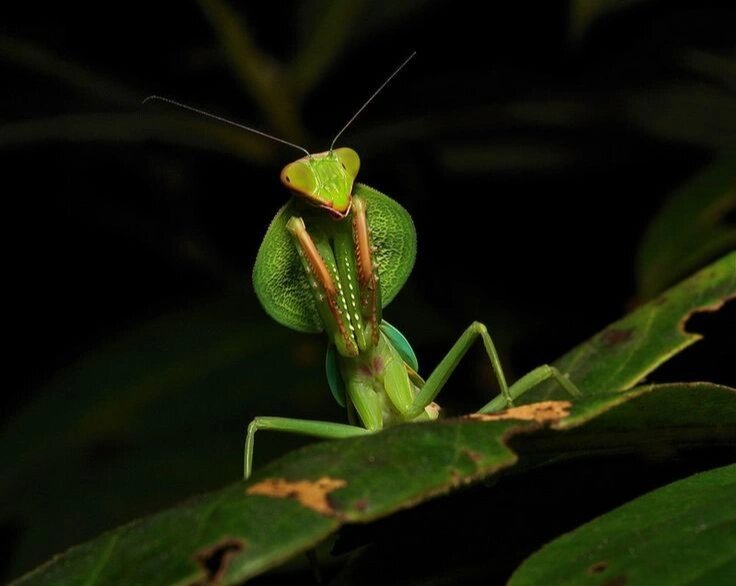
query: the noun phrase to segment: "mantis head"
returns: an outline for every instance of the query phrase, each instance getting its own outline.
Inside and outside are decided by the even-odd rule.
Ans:
[[[355,113],[334,138],[328,151],[316,154],[310,154],[286,166],[281,172],[281,180],[284,185],[298,196],[319,207],[326,209],[338,218],[344,218],[350,211],[352,199],[353,184],[360,167],[360,161],[357,153],[349,148],[333,148],[338,139],[366,107],[415,55],[414,51],[381,85]],[[292,145],[303,150],[302,146]]]
[[[353,185],[360,166],[360,160],[357,152],[349,148],[336,149],[303,157],[285,166],[281,173],[281,182],[296,195],[311,204],[325,209],[338,218],[344,218],[349,212],[351,208]]]
[[[281,180],[284,185],[298,196],[313,205],[325,209],[338,219],[343,218],[350,212],[354,182],[360,167],[360,160],[358,154],[350,148],[333,148],[338,139],[356,118],[381,91],[415,55],[414,51],[381,85],[355,113],[342,128],[333,139],[329,150],[321,153],[311,154],[302,146],[253,128],[164,97],[153,95],[143,100],[143,104],[153,100],[162,101],[216,120],[229,125],[234,126],[303,151],[307,155],[284,167],[281,173]]]

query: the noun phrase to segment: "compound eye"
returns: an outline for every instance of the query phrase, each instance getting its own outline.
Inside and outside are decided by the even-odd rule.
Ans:
[[[281,182],[288,188],[308,196],[314,193],[317,184],[312,170],[307,162],[299,160],[284,167],[281,173]]]
[[[360,166],[360,160],[357,152],[352,149],[344,147],[345,148],[339,148],[334,150],[334,153],[343,168],[353,179],[357,176]]]

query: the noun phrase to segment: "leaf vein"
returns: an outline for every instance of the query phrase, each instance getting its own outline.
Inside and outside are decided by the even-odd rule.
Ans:
[[[100,557],[99,561],[86,581],[84,586],[92,586],[96,582],[104,568],[110,559],[112,553],[119,539],[123,532],[121,531],[112,535],[106,548]]]

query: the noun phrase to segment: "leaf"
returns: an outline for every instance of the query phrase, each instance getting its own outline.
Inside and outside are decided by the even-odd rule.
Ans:
[[[670,443],[694,430],[702,430],[704,420],[713,437],[733,443],[736,430],[736,390],[709,384],[647,386],[625,393],[609,393],[586,398],[574,405],[562,400],[518,407],[503,414],[399,426],[373,435],[312,445],[291,453],[259,471],[248,483],[239,483],[107,533],[90,542],[74,548],[12,584],[22,586],[81,583],[97,586],[127,583],[164,585],[202,583],[216,574],[221,585],[238,584],[321,542],[344,523],[371,521],[488,476],[515,463],[518,457],[505,444],[510,438],[523,433],[522,442],[537,435],[559,435],[577,449],[581,449],[581,438],[601,436],[584,434],[589,421],[640,443],[652,440],[641,432],[641,421],[649,419],[648,433],[657,433],[661,424],[670,430]],[[576,438],[578,427],[583,434]]]
[[[536,169],[540,172],[568,168],[581,165],[586,155],[581,148],[576,149],[554,144],[545,145],[536,140],[534,144],[525,144],[521,141],[506,141],[505,143],[470,145],[454,145],[445,147],[440,150],[441,163],[443,167],[454,173],[465,174],[521,173]]]
[[[720,82],[726,87],[732,89],[736,89],[736,53],[729,55],[725,55],[703,51],[691,50],[684,53],[682,59],[683,64],[691,70],[711,80]]]
[[[590,28],[597,20],[610,14],[628,8],[632,5],[642,3],[650,0],[573,0],[570,4],[569,14],[570,24],[570,35],[575,39],[579,39],[583,37]]]
[[[606,328],[553,363],[563,374],[567,374],[586,395],[629,389],[641,381],[659,366],[700,339],[700,335],[687,332],[684,327],[690,316],[697,312],[717,310],[727,301],[736,297],[736,251],[722,258]],[[533,402],[559,395],[560,389],[556,383],[545,382],[523,396],[522,402]],[[504,405],[503,399],[498,398],[494,401],[499,407]]]
[[[297,142],[301,142],[304,136],[295,101],[290,94],[290,90],[282,71],[273,60],[259,49],[250,28],[243,15],[236,13],[225,0],[197,0],[216,33],[225,55],[242,87],[255,101],[263,113],[267,116],[277,133]]]
[[[246,319],[247,311],[239,293],[234,299],[214,301],[188,311],[166,316],[128,334],[58,375],[41,396],[13,419],[0,436],[0,460],[13,464],[0,470],[0,518],[17,522],[23,528],[15,571],[38,561],[38,557],[90,536],[106,527],[146,513],[193,492],[209,489],[239,475],[244,427],[256,415],[302,416],[319,411],[315,403],[322,402],[324,416],[340,418],[324,389],[322,341],[296,337],[288,331]],[[592,338],[560,361],[586,392],[604,392],[607,379],[615,390],[634,384],[653,368],[699,338],[682,332],[679,325],[694,311],[713,308],[735,293],[734,253]],[[62,504],[74,499],[101,503],[95,516],[82,509],[69,512]],[[274,434],[271,440],[259,443],[257,458],[262,459],[265,447],[291,445],[283,435]],[[544,387],[538,399],[554,397],[558,387]],[[162,483],[156,480],[161,469],[166,469],[170,482]],[[268,412],[274,404],[272,397],[279,397],[279,412]],[[52,481],[55,489],[50,495],[46,488]]]
[[[350,40],[354,37],[356,30],[362,27],[354,24],[363,14],[366,4],[364,0],[325,0],[310,6],[306,14],[310,25],[304,32],[304,39],[297,55],[290,67],[290,78],[294,80],[294,86],[300,95],[308,93],[322,78],[327,70],[338,57]]]
[[[729,584],[736,575],[736,464],[688,477],[640,497],[582,526],[550,543],[526,560],[512,576],[509,586],[553,585],[557,584],[574,585],[625,584],[629,586],[673,586],[699,584]]]
[[[621,107],[626,110],[634,123],[650,134],[667,141],[679,142],[725,152],[733,151],[736,147],[736,99],[727,91],[713,84],[693,83],[656,87],[624,99]]]
[[[637,261],[637,275],[639,298],[649,299],[718,255],[736,248],[736,224],[724,222],[725,217],[736,210],[736,159],[724,158],[714,163],[693,178],[671,196],[648,227],[639,249]]]
[[[62,141],[107,141],[112,142],[157,140],[186,145],[195,148],[203,148],[261,162],[268,161],[273,151],[271,145],[252,135],[231,127],[192,117],[137,113],[125,114],[99,114],[64,115],[4,124],[0,129],[0,149],[33,144],[39,142]]]
[[[337,60],[343,59],[356,44],[362,43],[368,46],[367,52],[371,51],[377,35],[384,33],[388,28],[409,19],[415,14],[427,9],[427,5],[438,4],[437,0],[405,0],[401,2],[367,2],[363,0],[312,0],[299,3],[296,8],[299,12],[294,20],[299,28],[300,46],[289,68],[289,76],[299,97],[303,97],[316,88]]]
[[[141,94],[67,59],[62,58],[49,51],[45,48],[23,40],[0,34],[0,59],[4,59],[59,81],[77,90],[88,93],[97,98],[103,98],[110,101],[125,105],[140,104]]]
[[[257,307],[252,295],[236,288],[231,295],[193,304],[123,333],[56,374],[36,397],[5,423],[0,435],[0,521],[18,528],[18,540],[14,542],[12,572],[25,571],[58,550],[95,535],[105,529],[159,509],[192,494],[220,486],[242,476],[243,442],[247,425],[254,416],[267,414],[297,416],[315,412],[338,420],[342,414],[327,392],[324,375],[324,343],[320,338],[299,336],[272,323]],[[278,436],[260,446],[258,456],[260,462],[301,444],[293,438]],[[94,507],[72,505],[68,503],[94,503]]]

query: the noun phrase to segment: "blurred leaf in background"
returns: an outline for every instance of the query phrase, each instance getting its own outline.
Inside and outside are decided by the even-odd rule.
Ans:
[[[736,249],[736,222],[733,217],[736,210],[736,159],[725,158],[714,163],[693,178],[674,193],[655,217],[645,233],[639,251],[637,262],[638,296],[643,300],[650,299],[693,270],[726,251]]]
[[[698,474],[659,489],[602,516],[549,544],[526,561],[513,575],[509,586],[533,586],[539,584],[591,584],[591,576],[601,577],[609,582],[654,583],[681,585],[696,583],[707,584],[728,584],[734,577],[736,534],[733,530],[736,502],[732,496],[736,486],[736,464]]]
[[[625,10],[637,4],[652,0],[570,0],[569,16],[570,22],[570,34],[573,39],[579,40],[586,34],[591,26],[598,20],[622,10]]]
[[[245,426],[254,415],[274,409],[295,416],[318,410],[339,419],[343,414],[331,405],[323,381],[321,340],[271,328],[264,318],[247,317],[244,291],[235,290],[231,294],[155,320],[94,351],[55,376],[53,380],[5,426],[0,444],[0,460],[6,463],[0,476],[3,520],[23,528],[15,550],[14,572],[25,568],[79,540],[194,493],[232,481],[241,475]],[[277,453],[299,443],[286,438],[270,444]],[[264,458],[268,458],[270,448],[264,443]]]
[[[668,434],[671,445],[693,442],[729,443],[728,430],[736,426],[736,390],[703,383],[641,387],[626,393],[602,393],[575,402],[559,401],[536,405],[541,409],[535,414],[552,429],[533,419],[502,413],[494,420],[451,419],[440,423],[397,426],[377,434],[317,444],[292,453],[259,470],[250,481],[236,483],[106,533],[71,550],[21,579],[15,586],[77,583],[92,575],[99,584],[123,583],[173,585],[205,580],[210,566],[197,561],[209,558],[223,586],[239,584],[318,544],[349,522],[362,524],[395,514],[446,493],[462,490],[463,485],[524,465],[506,443],[512,436],[520,436],[516,445],[533,445],[536,438],[561,440],[553,454],[545,452],[547,458],[586,450],[605,450],[605,435],[616,435],[619,450],[650,442],[658,434]],[[495,566],[505,557],[501,547],[489,548],[481,559],[463,566],[444,559],[418,565],[407,555],[396,564],[390,584],[405,583],[408,572],[423,583],[441,576],[444,583],[468,583],[495,574]],[[699,549],[700,567],[719,563],[728,547],[707,548],[708,540],[686,538],[679,523],[692,528],[693,517],[678,518],[668,505],[679,511],[683,497],[676,492],[664,497],[652,516],[674,522],[670,532],[655,532],[650,541],[668,540],[672,533]],[[376,572],[376,560],[363,561],[366,547],[352,555],[340,583],[365,584],[364,575]],[[724,510],[711,502],[700,508],[714,527],[731,522],[734,504]],[[556,564],[579,566],[564,555],[543,557],[531,571],[555,573]],[[655,546],[653,560],[627,560],[636,572],[646,571],[650,563],[666,563],[672,551]],[[723,500],[729,492],[724,483],[734,484],[732,472],[704,495]],[[618,542],[621,528],[602,523],[600,543]],[[225,559],[203,554],[223,547],[231,552]],[[588,542],[572,542],[588,555]],[[305,574],[293,577],[290,583],[305,583]],[[459,531],[454,540],[465,540],[467,531]],[[629,545],[643,546],[634,534]],[[499,526],[496,531],[513,532],[513,527]],[[614,545],[612,553],[617,559],[621,554]],[[698,568],[693,559],[685,569]],[[304,494],[312,486],[311,498]],[[669,564],[683,564],[679,558]],[[728,532],[731,543],[736,537]]]

